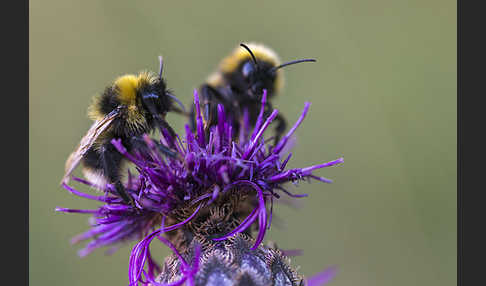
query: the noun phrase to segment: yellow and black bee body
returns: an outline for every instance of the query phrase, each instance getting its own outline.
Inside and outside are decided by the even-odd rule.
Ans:
[[[118,78],[109,86],[105,89],[101,96],[97,97],[89,109],[89,115],[95,122],[81,141],[77,149],[70,156],[67,161],[63,182],[68,183],[71,174],[79,163],[83,162],[83,172],[86,178],[95,184],[103,186],[107,183],[113,184],[121,197],[127,202],[133,203],[133,199],[127,193],[121,183],[121,172],[125,158],[110,141],[115,138],[121,139],[123,146],[130,152],[136,149],[141,150],[147,146],[142,137],[144,133],[149,133],[159,127],[163,127],[173,133],[173,131],[165,120],[166,114],[170,111],[174,110],[173,101],[180,102],[167,90],[165,80],[161,77],[162,69],[162,60],[160,60],[160,71],[158,75],[150,72],[142,72],[137,75],[125,75]],[[165,146],[157,143],[158,148],[168,155],[173,156],[175,153]]]
[[[293,64],[304,62],[314,62],[314,59],[303,59],[280,64],[280,59],[274,51],[262,44],[250,43],[246,45],[241,44],[228,56],[222,60],[217,71],[212,74],[199,90],[201,94],[206,128],[209,128],[217,124],[217,105],[221,104],[224,106],[227,116],[231,116],[233,120],[234,135],[237,136],[241,121],[245,110],[247,110],[249,115],[250,124],[254,125],[258,116],[260,109],[263,90],[267,90],[267,102],[265,108],[266,116],[272,110],[271,99],[280,92],[283,86],[283,76],[281,68]],[[278,141],[286,126],[286,120],[280,113],[276,118],[277,123],[275,140]],[[191,113],[191,122],[194,129],[195,123],[195,110],[192,106]]]

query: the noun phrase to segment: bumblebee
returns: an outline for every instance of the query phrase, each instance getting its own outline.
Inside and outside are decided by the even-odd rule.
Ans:
[[[283,77],[281,68],[290,65],[305,62],[315,62],[315,59],[301,59],[280,64],[280,60],[276,53],[271,49],[261,44],[249,43],[248,45],[242,44],[238,47],[228,56],[222,60],[217,71],[210,75],[206,82],[199,89],[202,99],[204,114],[205,127],[208,128],[217,124],[217,105],[222,103],[227,114],[233,118],[233,134],[237,135],[245,108],[248,112],[251,126],[255,124],[261,107],[261,97],[265,88],[267,91],[267,102],[265,108],[265,115],[272,111],[271,99],[280,92],[283,86]],[[275,130],[276,134],[275,139],[277,143],[286,127],[286,120],[282,115],[278,114],[276,118],[277,124]],[[195,109],[193,105],[190,112],[191,124],[194,130],[195,124]]]
[[[124,75],[117,78],[110,86],[106,87],[103,93],[94,100],[88,111],[88,115],[95,122],[81,140],[77,148],[67,159],[65,167],[65,174],[61,182],[67,184],[72,173],[79,163],[83,162],[83,172],[86,178],[95,184],[103,186],[107,183],[113,184],[117,192],[125,202],[133,204],[133,198],[128,195],[121,182],[121,172],[125,158],[111,143],[112,138],[119,138],[129,153],[135,149],[142,149],[148,147],[141,135],[151,132],[158,126],[166,128],[173,133],[173,131],[164,119],[169,111],[181,111],[173,105],[174,100],[183,107],[180,101],[167,90],[166,83],[162,77],[163,65],[163,59],[159,56],[160,66],[158,75],[151,72],[142,72],[137,75]],[[162,144],[158,144],[159,149],[167,155],[173,156],[175,153]]]

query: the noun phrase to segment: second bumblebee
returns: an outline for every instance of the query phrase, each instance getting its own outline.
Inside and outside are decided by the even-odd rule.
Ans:
[[[241,44],[228,56],[222,60],[217,71],[210,75],[205,84],[200,87],[206,128],[209,128],[217,124],[217,104],[223,104],[227,114],[233,118],[233,126],[234,130],[233,134],[237,135],[245,109],[248,111],[250,124],[254,125],[259,113],[263,91],[266,90],[268,99],[265,108],[266,116],[272,110],[271,99],[280,92],[283,86],[283,76],[281,68],[293,64],[305,62],[315,62],[315,59],[302,59],[288,62],[281,64],[278,56],[273,50],[261,44],[253,43],[246,44]],[[276,117],[277,123],[275,141],[278,141],[286,126],[285,118],[280,114]],[[195,109],[193,107],[191,111],[191,120],[194,128]]]

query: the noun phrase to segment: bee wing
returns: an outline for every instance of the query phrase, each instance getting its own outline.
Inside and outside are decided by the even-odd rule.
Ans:
[[[85,153],[89,150],[98,137],[108,128],[113,121],[119,114],[118,109],[116,109],[110,113],[102,119],[95,121],[88,131],[86,135],[82,138],[76,150],[70,154],[66,162],[65,167],[65,173],[61,183],[68,183],[70,178],[71,174],[80,162]]]

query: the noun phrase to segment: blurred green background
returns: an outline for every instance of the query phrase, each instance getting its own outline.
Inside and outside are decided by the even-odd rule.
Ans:
[[[312,101],[310,113],[297,133],[298,137],[290,167],[304,166],[345,156],[344,165],[321,170],[317,174],[334,179],[334,184],[302,183],[297,191],[311,194],[309,198],[302,199],[300,210],[280,205],[275,209],[278,217],[266,239],[276,241],[283,249],[302,248],[305,255],[291,259],[304,275],[311,275],[330,265],[339,265],[339,275],[328,285],[456,285],[456,0],[387,0],[267,1],[90,1],[30,0],[30,6],[30,250],[30,285],[126,285],[129,253],[133,244],[126,245],[112,256],[105,256],[102,249],[80,260],[76,252],[82,245],[71,246],[69,240],[73,236],[88,229],[88,216],[53,212],[55,207],[94,208],[96,203],[75,197],[57,185],[63,174],[64,162],[91,124],[85,115],[90,100],[117,76],[146,69],[157,71],[159,53],[166,59],[164,73],[169,85],[184,103],[191,102],[192,92],[216,66],[219,60],[242,41],[261,41],[277,51],[283,60],[311,57],[318,58],[318,63],[293,66],[285,69],[286,87],[274,103],[292,124],[301,112],[305,101]],[[183,117],[169,114],[168,120],[180,131],[183,126]],[[153,247],[160,258],[169,252],[164,246]]]

